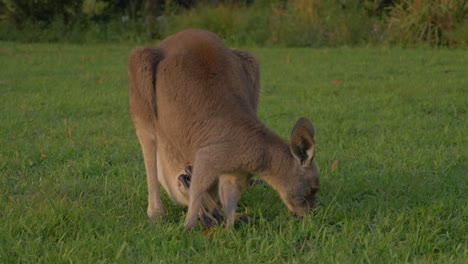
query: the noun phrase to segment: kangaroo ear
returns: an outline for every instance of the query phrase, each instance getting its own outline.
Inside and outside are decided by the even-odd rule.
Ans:
[[[308,167],[311,163],[313,159],[314,155],[315,140],[314,139],[314,130],[313,126],[310,121],[305,118],[300,118],[296,123],[292,130],[291,134],[290,143],[290,148],[291,152],[296,159],[299,160],[304,167]]]

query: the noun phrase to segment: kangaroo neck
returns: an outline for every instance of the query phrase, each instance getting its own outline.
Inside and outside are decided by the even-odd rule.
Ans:
[[[271,132],[265,137],[265,155],[269,157],[262,171],[258,171],[258,176],[268,183],[272,187],[277,190],[283,189],[287,185],[289,180],[289,175],[293,174],[295,160],[290,151],[289,145],[277,135]]]

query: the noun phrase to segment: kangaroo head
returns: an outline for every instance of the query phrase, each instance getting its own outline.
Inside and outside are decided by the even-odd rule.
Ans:
[[[319,189],[319,174],[313,161],[315,145],[314,134],[314,130],[312,124],[306,118],[300,118],[296,123],[292,130],[290,141],[290,150],[293,157],[294,157],[292,165],[283,177],[287,179],[284,189],[279,193],[282,199],[290,211],[300,216],[307,214],[311,208],[315,206],[316,200],[315,196]]]

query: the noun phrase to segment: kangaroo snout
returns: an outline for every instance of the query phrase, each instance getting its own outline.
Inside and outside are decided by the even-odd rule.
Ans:
[[[316,205],[316,192],[314,191],[309,194],[303,197],[293,197],[288,200],[290,201],[285,201],[285,203],[292,214],[302,217],[312,212],[314,209]]]
[[[315,194],[311,194],[309,195],[304,198],[306,202],[306,203],[309,208],[310,209],[316,206],[316,201]]]

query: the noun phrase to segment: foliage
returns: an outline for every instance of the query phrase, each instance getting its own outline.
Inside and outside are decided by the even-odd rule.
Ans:
[[[433,45],[441,45],[454,46],[462,42],[468,41],[468,2],[464,0],[403,0],[391,7],[388,20],[389,31],[392,41],[395,41],[410,45],[425,43]]]
[[[269,36],[268,19],[268,9],[256,7],[251,7],[231,5],[221,5],[213,7],[203,5],[191,10],[184,11],[168,19],[168,25],[163,35],[166,36],[183,29],[188,28],[203,28],[215,32],[221,37],[230,43],[238,45],[260,45],[265,44]]]
[[[198,27],[214,31],[229,42],[239,45],[300,46],[336,46],[346,44],[356,44],[374,42],[378,37],[371,34],[372,26],[376,24],[373,19],[365,15],[364,7],[359,4],[346,5],[345,10],[335,1],[330,2],[317,0],[292,0],[287,2],[281,1],[261,1],[248,5],[219,5],[214,7],[202,5],[194,9],[181,12],[170,18],[169,30],[163,35],[168,35],[188,27]]]
[[[13,23],[16,25],[21,25],[27,21],[36,22],[48,23],[55,19],[61,19],[68,22],[80,13],[82,2],[82,0],[76,1],[56,0],[58,1],[40,0],[27,0],[23,1],[15,0],[1,0],[0,4],[2,7],[2,22],[8,22]]]
[[[230,233],[216,227],[207,234],[200,226],[188,233],[182,232],[186,209],[175,205],[162,190],[166,222],[147,225],[146,213],[147,193],[142,155],[128,112],[126,57],[133,45],[109,44],[104,45],[26,44],[0,42],[0,220],[0,263],[7,263],[358,263],[467,263],[468,207],[467,127],[468,63],[464,50],[362,48],[311,49],[273,48],[252,50],[261,61],[261,85],[259,117],[270,128],[286,139],[296,119],[301,116],[309,117],[314,122],[317,144],[316,163],[322,175],[316,214],[300,218],[290,216],[276,193],[266,186],[257,185],[247,189],[241,199],[239,211],[255,217],[251,226],[240,225]]]
[[[109,2],[107,2],[96,0],[83,0],[82,9],[83,14],[84,14],[90,17],[96,17],[102,15],[106,9],[109,5]]]
[[[350,1],[336,0],[211,0],[140,0],[122,1],[100,0],[57,1],[41,0],[0,0],[0,40],[7,40],[55,42],[57,41],[78,42],[146,41],[160,39],[181,29],[197,27],[214,31],[229,42],[237,45],[272,46],[307,46],[311,47],[352,45],[387,44],[417,45],[426,43],[433,46],[463,47],[467,45],[468,33],[468,4],[462,0],[403,0],[399,1],[383,0]]]
[[[365,11],[361,4],[351,3],[345,6],[340,5],[337,1],[305,0],[291,0],[285,9],[274,5],[271,21],[271,43],[282,43],[288,46],[334,46],[346,44],[350,45],[371,42],[368,38],[372,29],[373,23],[372,19],[364,13]]]

